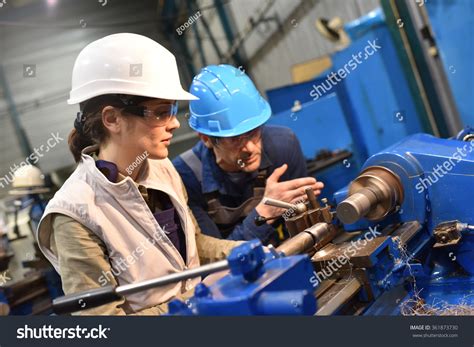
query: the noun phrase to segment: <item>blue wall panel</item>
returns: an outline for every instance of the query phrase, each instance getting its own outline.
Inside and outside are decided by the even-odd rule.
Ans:
[[[444,68],[461,118],[465,126],[469,125],[474,127],[474,24],[474,1],[470,0],[431,0],[426,2],[426,6],[431,24],[439,50]]]

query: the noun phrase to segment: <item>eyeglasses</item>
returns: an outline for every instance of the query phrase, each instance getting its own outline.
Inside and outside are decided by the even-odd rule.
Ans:
[[[163,126],[168,124],[171,119],[177,115],[178,111],[178,101],[170,104],[161,104],[157,106],[150,108],[143,106],[136,106],[132,105],[121,108],[121,110],[138,116],[143,117],[149,121],[152,122],[158,126]]]
[[[261,127],[258,127],[244,134],[232,137],[215,137],[211,138],[214,145],[217,146],[224,147],[230,149],[239,149],[243,147],[248,141],[252,141],[253,143],[257,143],[261,138]]]

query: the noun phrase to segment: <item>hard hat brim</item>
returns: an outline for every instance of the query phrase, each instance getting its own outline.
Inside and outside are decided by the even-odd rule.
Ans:
[[[188,92],[183,89],[164,91],[166,90],[159,91],[151,89],[148,90],[144,89],[142,84],[136,84],[136,89],[134,85],[126,85],[121,88],[114,88],[112,89],[107,86],[103,88],[94,88],[92,84],[100,85],[104,82],[108,83],[110,81],[95,81],[95,82],[84,85],[71,91],[70,97],[66,102],[71,105],[80,103],[101,95],[116,94],[121,94],[141,96],[159,99],[172,100],[199,100],[199,98]],[[93,89],[93,93],[89,91]]]

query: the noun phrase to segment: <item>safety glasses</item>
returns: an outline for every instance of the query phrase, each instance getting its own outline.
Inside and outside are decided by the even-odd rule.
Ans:
[[[258,127],[244,134],[232,137],[213,137],[212,139],[213,145],[228,149],[239,149],[243,147],[248,141],[252,141],[253,143],[257,143],[261,138],[261,127]]]
[[[144,118],[155,125],[159,126],[163,126],[168,124],[171,119],[177,115],[178,111],[178,101],[173,103],[160,104],[157,106],[150,107],[142,106],[138,106],[132,105],[121,108],[121,110]]]

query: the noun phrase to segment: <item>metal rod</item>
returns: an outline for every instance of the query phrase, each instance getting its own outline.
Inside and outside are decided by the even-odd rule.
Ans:
[[[254,29],[254,23],[255,22],[258,22],[264,18],[268,11],[274,4],[276,0],[269,0],[260,8],[255,10],[255,16],[250,18],[246,25],[239,34],[235,37],[233,42],[231,46],[223,58],[220,60],[225,63],[229,62],[230,59],[237,51],[244,42],[250,35]],[[253,18],[254,22],[252,21]]]
[[[337,206],[337,216],[342,222],[346,224],[350,224],[354,223],[369,213],[379,202],[376,195],[371,188],[364,188],[353,194],[347,198]]]
[[[291,204],[289,203],[274,199],[265,197],[263,199],[263,203],[266,205],[283,208],[288,209],[292,209],[296,211],[297,208],[296,205]]]
[[[123,296],[124,295],[131,294],[145,290],[173,283],[175,283],[192,278],[206,275],[228,269],[229,265],[227,260],[223,260],[214,263],[202,266],[192,269],[186,270],[182,272],[144,281],[139,283],[134,283],[121,286],[116,288],[116,293]]]
[[[320,205],[316,199],[316,197],[312,188],[310,187],[309,187],[305,189],[305,192],[310,203],[313,209],[316,209],[320,207]]]
[[[70,294],[53,300],[53,309],[55,313],[60,314],[84,310],[100,306],[118,300],[126,295],[161,286],[213,273],[228,269],[229,267],[227,259],[217,262],[181,272],[137,283],[119,286],[118,287],[110,286],[95,288],[82,292]]]
[[[277,250],[287,256],[295,255],[307,252],[313,248],[315,244],[314,239],[311,234],[307,233],[303,231],[299,233],[287,240],[278,247]]]
[[[421,57],[424,59],[418,59],[417,65],[427,70],[428,79],[425,75],[426,82],[433,88],[435,97],[429,99],[435,110],[439,109],[440,111],[438,115],[444,123],[441,129],[442,133],[445,127],[447,134],[441,133],[442,137],[455,136],[463,127],[461,119],[454,98],[453,94],[449,86],[449,82],[439,54],[432,53],[435,48],[437,53],[439,49],[434,40],[426,9],[413,2],[407,1],[404,3],[414,29],[414,33],[413,44],[418,45],[421,49]]]
[[[334,238],[336,234],[336,229],[329,224],[324,222],[315,224],[282,243],[277,249],[280,253],[281,252],[287,256],[306,253],[314,249],[320,249]]]

